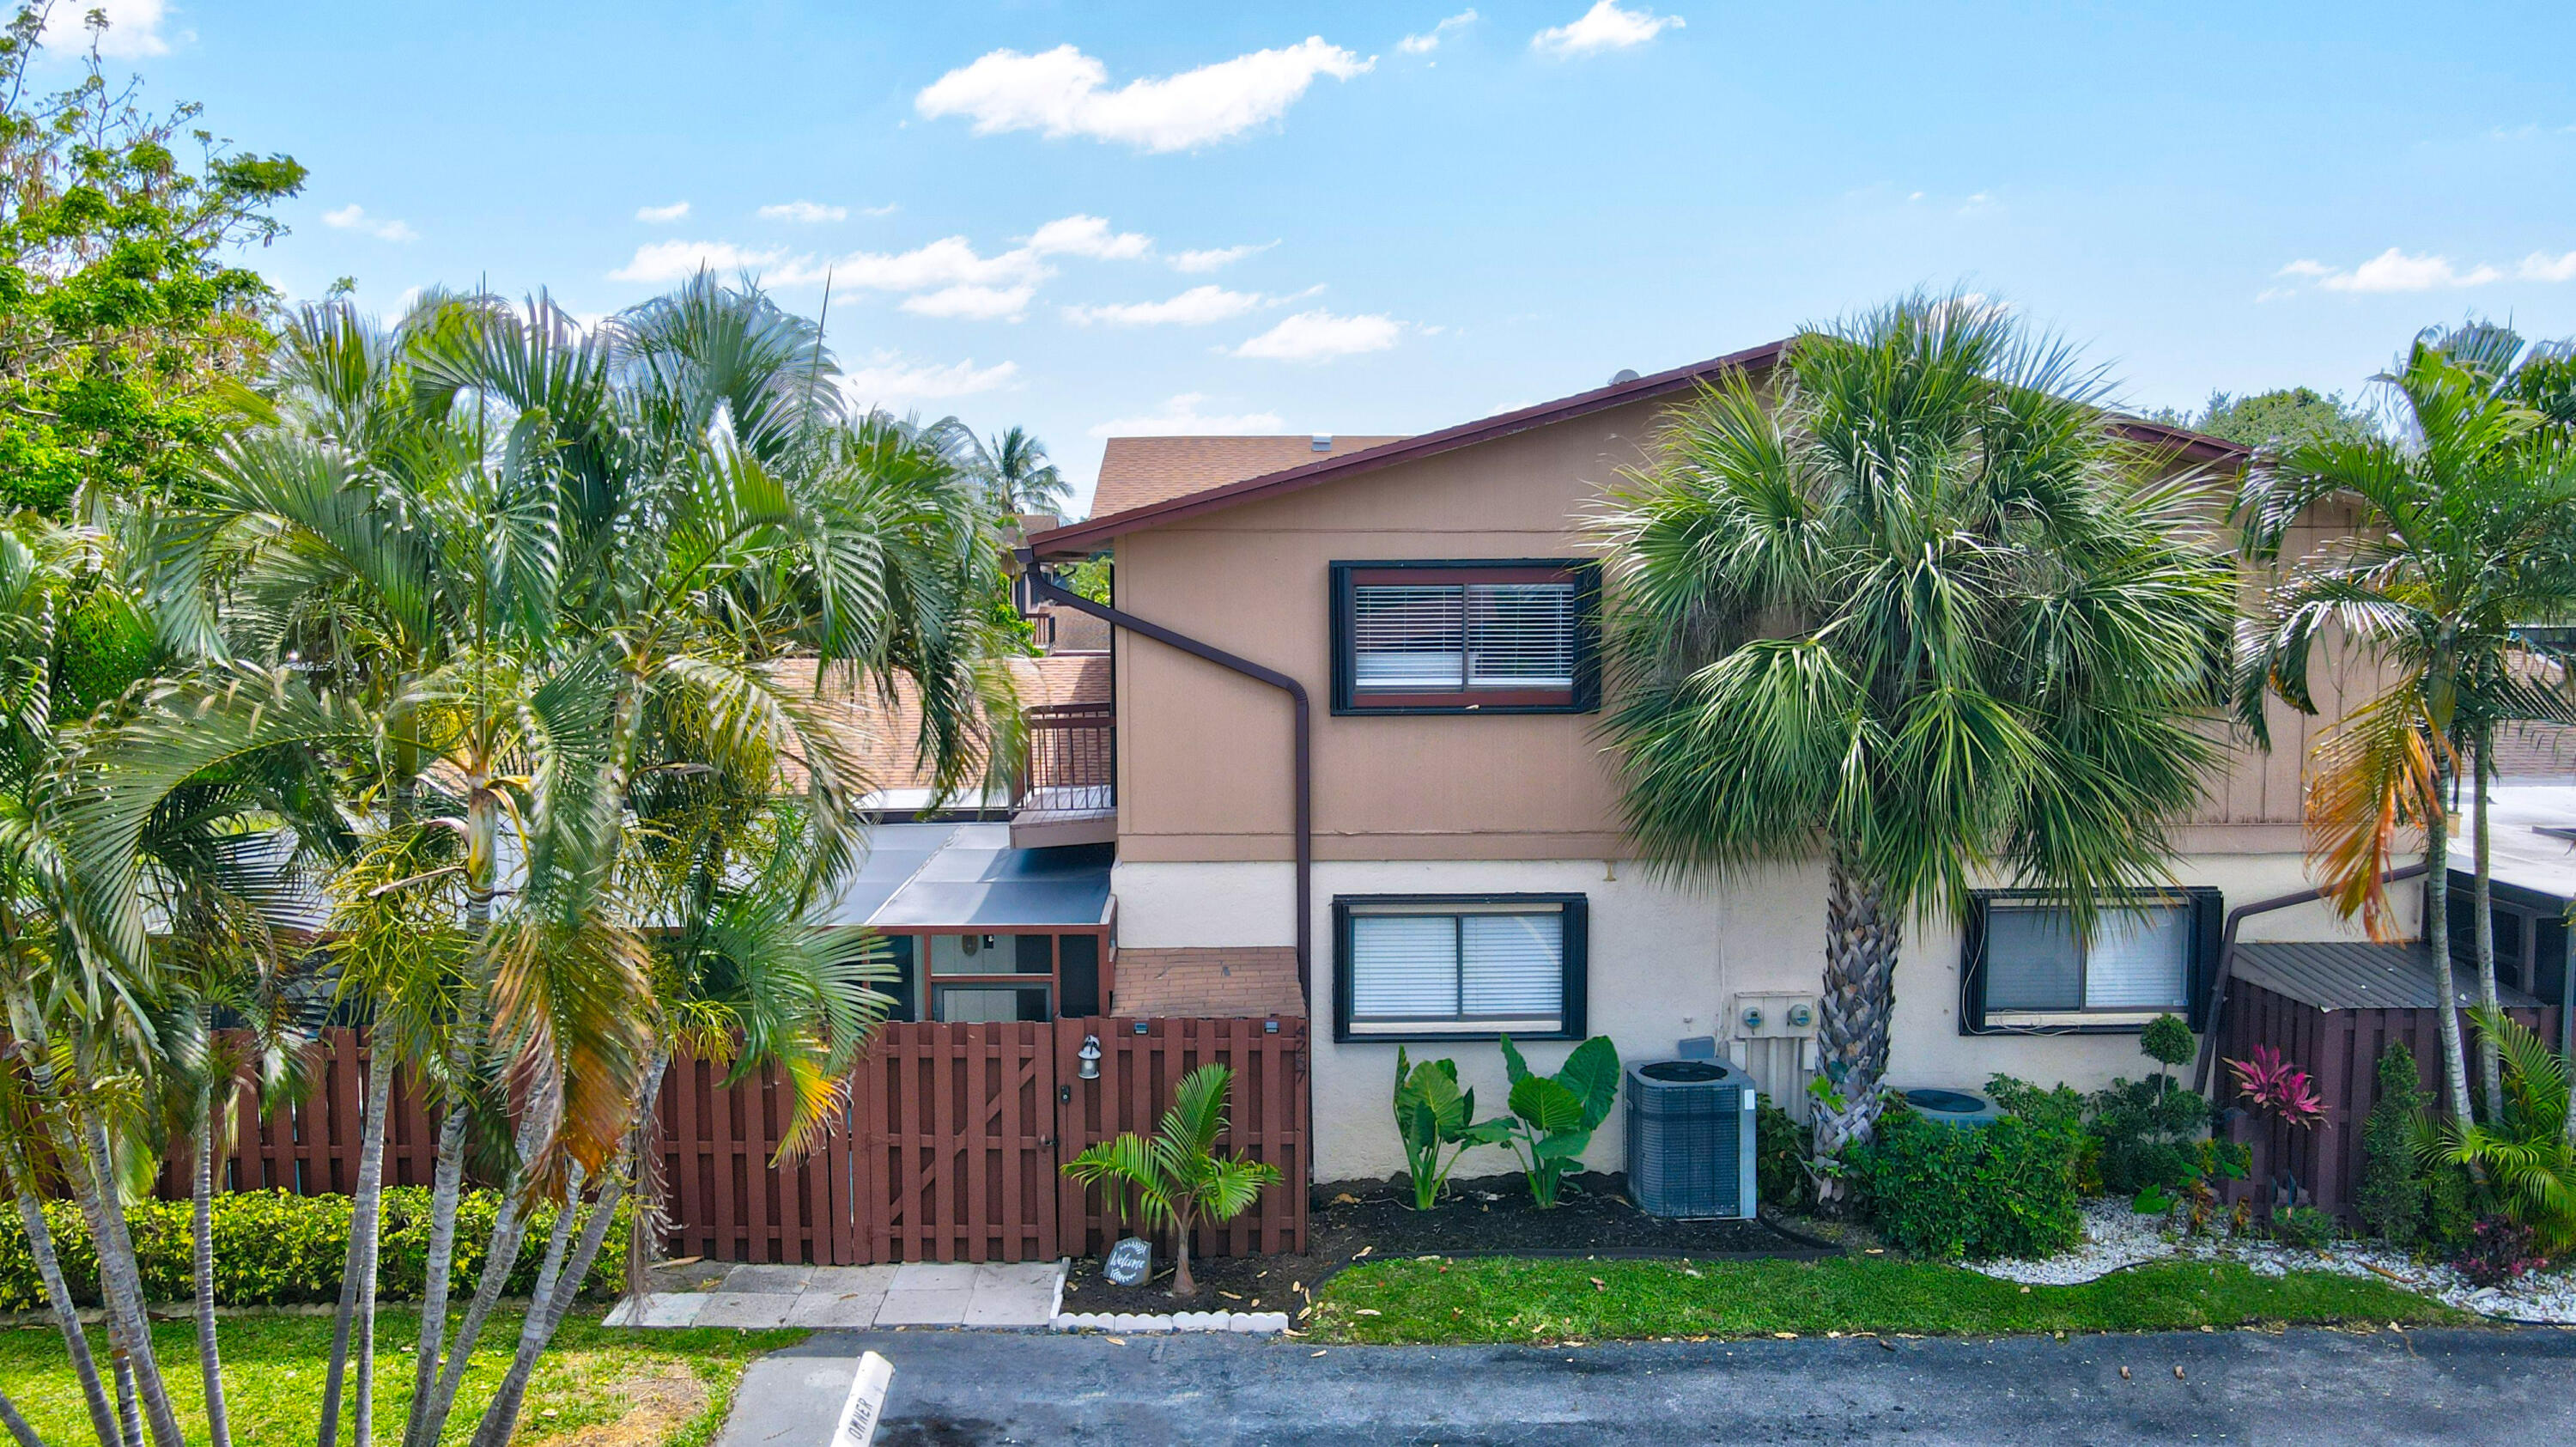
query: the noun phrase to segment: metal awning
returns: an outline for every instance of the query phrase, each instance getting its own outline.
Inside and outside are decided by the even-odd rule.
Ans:
[[[871,854],[820,914],[821,924],[870,925],[884,930],[1086,928],[1106,924],[1110,905],[1110,872],[1115,850],[1107,846],[1024,849],[1010,846],[1010,826],[1003,823],[889,824],[873,829]]]
[[[2435,1009],[2439,1001],[2434,968],[2418,944],[2340,941],[2287,943],[2239,943],[2234,950],[2232,975],[2279,995],[2322,1009]],[[2457,1002],[2461,1009],[2477,1005],[2475,977],[2468,971],[2454,971]],[[2499,1001],[2509,1009],[2537,1008],[2541,1001],[2499,981]]]

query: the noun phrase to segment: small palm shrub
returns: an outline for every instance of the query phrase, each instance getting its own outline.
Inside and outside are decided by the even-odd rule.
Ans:
[[[2502,1063],[2504,1110],[2495,1120],[2482,1121],[2445,1120],[2428,1141],[2430,1159],[2483,1174],[2504,1217],[2531,1232],[2539,1250],[2550,1256],[2576,1249],[2576,1143],[2568,1134],[2570,1103],[2568,1065],[2529,1028],[2501,1013],[2481,1009],[2470,1012],[2478,1030],[2495,1048]]]
[[[1256,1202],[1262,1189],[1282,1180],[1276,1165],[1216,1154],[1216,1140],[1227,1131],[1226,1101],[1232,1074],[1226,1066],[1212,1063],[1198,1067],[1182,1079],[1151,1140],[1129,1133],[1095,1144],[1061,1167],[1065,1174],[1086,1185],[1106,1185],[1133,1194],[1147,1229],[1169,1227],[1174,1238],[1175,1275],[1171,1295],[1188,1298],[1197,1292],[1189,1257],[1191,1233],[1202,1220],[1219,1225]]]

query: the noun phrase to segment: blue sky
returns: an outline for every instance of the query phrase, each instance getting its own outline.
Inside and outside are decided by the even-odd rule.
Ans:
[[[390,312],[418,285],[547,288],[576,314],[611,312],[705,261],[761,274],[784,304],[812,313],[834,275],[829,338],[865,399],[1039,433],[1086,494],[1110,431],[1415,432],[1757,343],[1921,285],[1965,285],[2067,335],[2142,408],[2294,383],[2354,390],[2419,326],[2481,313],[2554,337],[2576,328],[2576,6],[1756,5],[1688,0],[1390,5],[630,3],[382,5],[111,0],[113,46],[160,100],[201,99],[217,132],[306,162],[313,179],[260,267],[294,297],[353,275],[362,304]]]

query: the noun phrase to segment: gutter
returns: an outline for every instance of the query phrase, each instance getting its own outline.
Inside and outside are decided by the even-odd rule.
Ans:
[[[1287,693],[1294,711],[1293,741],[1295,943],[1299,990],[1311,1028],[1314,1015],[1311,985],[1312,935],[1312,804],[1309,698],[1302,684],[1292,677],[1108,605],[1097,603],[1054,585],[1040,569],[1035,547],[1023,546],[1015,551],[1032,602],[1050,602],[1102,620]]]
[[[2204,1018],[2204,1027],[2194,1071],[2194,1090],[2206,1099],[2216,1052],[2216,1044],[2223,1021],[2226,986],[2230,980],[2240,925],[2247,918],[2325,899],[2327,890],[2318,888],[2260,900],[2232,909],[2225,918],[2221,949]],[[2427,866],[2420,863],[2382,873],[2379,882],[2384,885],[2426,876]]]

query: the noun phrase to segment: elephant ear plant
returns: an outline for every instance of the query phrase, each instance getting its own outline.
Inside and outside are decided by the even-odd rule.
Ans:
[[[1577,1047],[1553,1076],[1533,1073],[1507,1035],[1500,1042],[1511,1084],[1508,1102],[1513,1117],[1505,1123],[1506,1139],[1520,1159],[1536,1206],[1543,1210],[1555,1206],[1563,1176],[1589,1146],[1593,1133],[1607,1118],[1618,1085],[1621,1063],[1610,1039],[1594,1036]]]
[[[1429,1211],[1435,1206],[1449,1176],[1469,1146],[1502,1144],[1509,1136],[1512,1123],[1501,1118],[1475,1123],[1475,1091],[1460,1088],[1455,1061],[1446,1058],[1413,1064],[1399,1045],[1393,1103],[1398,1132],[1409,1163],[1416,1210]]]

